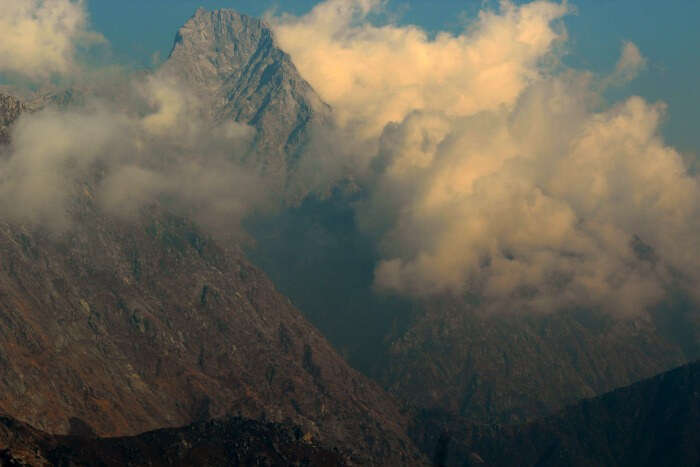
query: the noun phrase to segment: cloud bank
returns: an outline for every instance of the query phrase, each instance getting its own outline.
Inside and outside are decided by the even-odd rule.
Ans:
[[[195,95],[176,82],[157,74],[123,84],[119,101],[87,97],[86,104],[62,110],[50,107],[38,112],[22,116],[13,129],[11,151],[0,163],[0,206],[4,213],[17,220],[62,229],[69,228],[75,200],[86,195],[108,213],[124,217],[134,217],[143,206],[157,202],[178,213],[191,217],[215,233],[234,233],[241,219],[253,207],[263,204],[264,189],[254,173],[236,162],[250,149],[253,129],[234,122],[215,124],[204,117],[205,113]]]
[[[0,73],[15,74],[38,81],[45,80],[56,74],[65,75],[77,71],[76,52],[81,46],[102,40],[101,35],[89,30],[86,11],[83,0],[3,0],[0,4]]]
[[[689,174],[680,155],[659,134],[666,107],[634,97],[611,106],[603,106],[602,90],[632,80],[646,64],[636,45],[624,42],[618,63],[607,77],[564,68],[559,62],[560,46],[567,36],[558,20],[569,11],[567,4],[537,1],[518,6],[504,0],[496,10],[486,10],[458,36],[440,32],[433,38],[415,26],[372,26],[367,18],[380,2],[327,0],[302,17],[277,18],[274,28],[281,46],[289,52],[303,75],[335,109],[340,126],[351,130],[357,139],[376,139],[378,148],[363,179],[368,198],[357,205],[357,215],[364,230],[376,239],[381,257],[374,272],[377,290],[420,298],[438,294],[467,294],[485,310],[512,311],[547,311],[583,307],[629,314],[638,313],[662,299],[669,290],[680,287],[700,300],[700,183]]]
[[[371,199],[360,210],[366,228],[379,236],[383,258],[376,268],[376,286],[385,290],[417,296],[446,292],[475,294],[485,308],[548,311],[569,307],[603,308],[626,313],[639,312],[661,299],[682,278],[688,291],[693,292],[699,279],[700,185],[687,174],[680,154],[664,144],[657,133],[664,106],[649,104],[636,96],[603,112],[587,112],[579,77],[555,78],[527,91],[512,112],[486,112],[461,119],[450,119],[441,114],[417,113],[385,131],[382,143],[383,170],[378,174]],[[421,151],[416,151],[416,140],[421,140]]]

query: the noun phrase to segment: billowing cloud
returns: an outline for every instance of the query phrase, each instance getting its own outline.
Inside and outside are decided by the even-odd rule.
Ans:
[[[589,109],[589,76],[573,74],[551,78],[525,90],[513,110],[486,111],[466,118],[454,118],[438,112],[417,112],[385,130],[382,140],[379,169],[371,197],[359,211],[366,229],[378,237],[383,258],[377,266],[375,279],[378,289],[414,296],[446,293],[470,293],[482,301],[482,309],[550,311],[575,307],[599,308],[624,313],[642,312],[680,283],[693,294],[700,279],[700,182],[688,174],[680,154],[663,143],[658,131],[665,107],[634,97],[603,112]]]
[[[482,11],[477,20],[460,35],[440,33],[432,39],[424,30],[410,26],[374,26],[366,20],[368,14],[382,5],[379,0],[329,0],[319,4],[307,15],[300,17],[284,17],[271,20],[280,46],[291,55],[300,72],[335,110],[342,125],[356,125],[363,136],[377,136],[387,123],[402,121],[412,110],[439,111],[451,116],[469,115],[478,111],[512,104],[526,87],[541,76],[542,58],[549,57],[557,41],[563,38],[563,33],[553,26],[553,22],[567,13],[568,8],[565,4],[537,1],[518,7],[508,1],[502,1],[499,11]]]
[[[486,10],[459,36],[440,32],[433,38],[415,26],[371,25],[366,16],[381,5],[379,1],[327,0],[306,15],[273,20],[280,45],[290,53],[302,74],[335,109],[340,125],[358,140],[377,140],[378,151],[360,177],[369,196],[357,206],[357,214],[363,229],[376,239],[380,257],[375,272],[376,289],[419,298],[443,293],[472,295],[483,310],[546,311],[577,307],[596,308],[627,314],[642,312],[676,286],[696,294],[700,277],[700,183],[687,170],[679,153],[664,143],[658,131],[666,108],[634,97],[606,109],[601,91],[635,78],[646,62],[636,45],[624,42],[618,63],[607,77],[563,68],[556,45],[567,37],[557,20],[569,11],[566,3],[536,1],[518,6],[504,0],[497,10]]]
[[[76,71],[76,49],[82,45],[101,40],[100,35],[88,29],[87,16],[83,0],[3,0],[0,4],[0,73],[17,74],[35,80],[44,80],[55,74],[68,74]]]

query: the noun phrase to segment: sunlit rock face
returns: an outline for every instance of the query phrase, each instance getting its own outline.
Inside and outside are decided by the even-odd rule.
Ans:
[[[288,55],[277,47],[272,30],[261,20],[243,15],[231,10],[206,11],[200,8],[177,34],[172,52],[160,71],[173,75],[190,87],[202,99],[212,118],[218,121],[229,119],[249,124],[257,130],[256,150],[258,154],[252,162],[264,171],[268,176],[277,177],[280,182],[285,182],[288,174],[294,171],[304,144],[308,142],[312,126],[328,124],[330,109],[300,75]]]

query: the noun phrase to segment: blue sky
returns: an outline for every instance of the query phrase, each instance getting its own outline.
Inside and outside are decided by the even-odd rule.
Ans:
[[[680,150],[697,154],[700,150],[699,114],[700,94],[697,83],[700,76],[700,29],[696,27],[700,12],[700,3],[696,0],[675,0],[668,2],[652,0],[572,0],[578,12],[565,19],[570,36],[570,53],[567,60],[571,65],[597,71],[608,71],[615,65],[623,39],[636,43],[649,61],[648,69],[626,88],[609,97],[616,98],[631,94],[639,94],[652,101],[663,100],[669,104],[669,117],[664,129],[667,139]],[[94,27],[108,37],[117,60],[137,66],[148,66],[156,52],[162,58],[168,54],[175,32],[200,5],[208,9],[232,8],[244,13],[258,16],[270,9],[299,14],[307,11],[317,2],[312,0],[154,0],[88,0]],[[388,10],[398,22],[417,24],[431,31],[459,29],[465,18],[473,17],[482,4],[482,0],[390,0]]]

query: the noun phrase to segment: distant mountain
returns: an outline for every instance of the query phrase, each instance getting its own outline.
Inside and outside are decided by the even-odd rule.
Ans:
[[[0,417],[0,465],[109,466],[119,467],[128,466],[241,466],[254,465],[277,466],[342,466],[346,464],[342,454],[303,437],[303,433],[299,428],[286,424],[277,424],[239,418],[230,418],[197,423],[182,428],[162,429],[132,437],[110,438],[99,438],[83,435],[63,436],[47,434],[8,417]]]
[[[469,420],[446,417],[436,413],[425,413],[414,428],[414,436],[425,450],[432,452],[435,465],[526,466],[570,466],[629,467],[700,466],[700,362],[696,362],[592,399],[585,400],[569,407],[557,414],[529,424],[512,426],[474,426]]]
[[[299,425],[306,436],[349,451],[356,462],[378,464],[420,462],[420,456],[403,432],[408,416],[401,413],[395,401],[377,385],[350,368],[313,326],[279,293],[261,271],[252,266],[235,246],[222,246],[185,219],[168,214],[155,204],[137,221],[121,221],[105,215],[94,203],[90,184],[76,186],[70,214],[74,224],[63,234],[0,221],[0,411],[50,433],[71,433],[76,423],[102,435],[127,435],[231,414]]]
[[[266,176],[283,184],[287,182],[287,175],[294,172],[301,152],[315,125],[327,125],[330,120],[330,109],[298,72],[290,57],[277,47],[273,32],[262,20],[227,10],[206,11],[200,8],[178,32],[170,56],[161,68],[161,72],[175,76],[200,95],[215,120],[231,119],[252,125],[257,131],[258,160],[252,162],[265,171]]]
[[[665,330],[661,322],[652,316],[618,317],[596,311],[565,312],[537,315],[515,313],[497,316],[485,316],[460,299],[436,298],[423,304],[423,311],[406,330],[390,340],[387,362],[377,369],[378,378],[393,392],[421,409],[446,411],[482,423],[520,423],[549,414],[583,398],[595,396],[619,387],[627,385],[683,364],[700,356],[685,348],[681,340]]]

